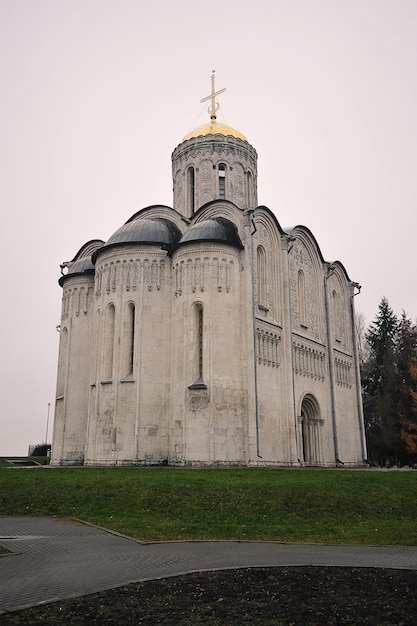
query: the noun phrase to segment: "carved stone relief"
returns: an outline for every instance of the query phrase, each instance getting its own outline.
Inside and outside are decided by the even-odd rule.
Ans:
[[[151,254],[149,258],[143,259],[131,259],[122,263],[118,261],[117,263],[111,262],[107,263],[96,269],[96,290],[95,294],[97,298],[101,296],[103,285],[106,293],[110,293],[116,291],[119,286],[127,291],[135,291],[143,284],[149,291],[158,290],[166,283],[166,263],[165,259],[161,259],[158,254]]]
[[[79,290],[75,305],[75,315],[78,316],[81,314],[86,315],[88,307],[88,300],[89,290],[85,287],[81,287]]]
[[[205,161],[200,164],[199,173],[200,182],[199,180],[200,198],[200,206],[211,200],[215,198],[214,175],[213,164],[209,161]]]
[[[207,408],[211,399],[207,390],[200,390],[188,389],[188,400],[189,408],[192,412],[201,411]]]
[[[294,366],[294,370],[296,374],[309,377],[319,381],[325,381],[325,355],[324,351],[312,348],[300,342],[293,342]]]
[[[222,257],[195,257],[194,254],[186,253],[186,260],[182,259],[174,264],[173,269],[175,292],[176,297],[183,295],[184,286],[186,286],[188,293],[205,292],[211,284],[218,292],[224,292],[229,293],[233,287],[233,279],[234,259],[228,254],[222,252]]]
[[[255,296],[259,311],[263,314],[273,319],[277,319],[277,297],[275,279],[276,268],[273,260],[276,256],[273,250],[273,245],[267,229],[263,224],[258,226],[258,254],[256,255],[257,263],[261,263],[262,267],[258,266],[255,275]],[[264,284],[259,284],[260,280]],[[261,250],[259,255],[259,246]]]
[[[335,376],[337,384],[346,388],[352,388],[352,375],[351,373],[352,365],[351,361],[346,360],[336,357],[334,361]]]
[[[262,328],[258,327],[256,329],[256,341],[258,364],[274,367],[279,367],[281,360],[281,335],[273,332],[268,331]]]
[[[62,301],[62,319],[67,319],[72,312],[77,318],[81,315],[87,315],[89,306],[91,299],[91,287],[82,286],[79,288],[77,287],[68,289],[64,289]]]
[[[331,317],[333,330],[333,336],[336,342],[346,349],[348,347],[347,336],[346,310],[343,306],[342,297],[337,289],[333,289],[330,294]]]
[[[297,240],[290,255],[290,281],[291,309],[292,321],[295,328],[306,327],[309,332],[319,336],[318,317],[318,288],[317,279],[313,264],[308,251],[302,242]],[[304,291],[303,314],[306,319],[301,319],[300,310],[299,278],[298,275],[299,270],[303,271],[304,279]]]
[[[244,178],[243,169],[240,164],[234,164],[233,168],[232,183],[232,198],[233,202],[239,206],[243,206],[245,193],[244,186]]]
[[[181,206],[185,205],[184,189],[183,180],[184,173],[180,171],[176,174],[174,186],[175,195],[175,199],[174,201],[177,206],[181,205]]]
[[[62,319],[64,319],[68,318],[69,311],[70,299],[71,290],[66,288],[63,292],[62,309]]]

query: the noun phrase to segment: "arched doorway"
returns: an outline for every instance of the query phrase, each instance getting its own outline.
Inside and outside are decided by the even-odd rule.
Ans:
[[[306,394],[302,401],[300,415],[301,437],[301,458],[305,465],[322,465],[322,460],[321,427],[323,421],[320,414],[320,409],[317,400],[310,394]]]

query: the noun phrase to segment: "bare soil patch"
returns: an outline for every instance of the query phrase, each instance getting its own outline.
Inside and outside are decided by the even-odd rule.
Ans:
[[[190,626],[239,626],[244,625],[273,626],[330,626],[334,625],[415,626],[417,618],[417,576],[416,571],[368,568],[305,567],[275,567],[204,572],[132,584],[90,595],[66,600],[11,613],[0,615],[0,625],[5,626],[18,625],[69,626],[100,625],[135,626],[139,625]]]

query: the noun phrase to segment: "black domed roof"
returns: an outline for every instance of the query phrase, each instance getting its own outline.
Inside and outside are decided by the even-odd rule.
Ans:
[[[131,242],[166,245],[171,245],[177,243],[181,236],[181,232],[173,222],[162,218],[146,218],[142,219],[137,219],[126,223],[111,236],[106,243],[105,246]]]
[[[79,275],[84,274],[90,274],[94,273],[94,266],[92,260],[92,255],[80,258],[72,263],[73,264],[68,265],[68,269],[67,273],[62,275],[58,281],[58,283],[62,286],[65,279],[69,276]]]
[[[92,262],[91,256],[87,256],[89,257],[82,258],[76,261],[69,267],[68,274],[82,273],[90,271],[94,271],[94,266]]]
[[[237,228],[235,224],[223,217],[216,217],[198,222],[191,226],[187,232],[182,237],[179,244],[202,241],[223,242],[238,248],[243,248],[243,245],[239,236]]]
[[[99,252],[106,248],[132,243],[157,245],[169,249],[180,241],[181,232],[177,226],[169,220],[162,218],[143,218],[141,219],[135,219],[126,223],[116,231],[107,241],[104,246],[93,255],[94,264]]]

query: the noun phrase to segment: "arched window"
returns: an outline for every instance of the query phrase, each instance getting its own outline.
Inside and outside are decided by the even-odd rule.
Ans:
[[[205,384],[203,379],[204,371],[204,318],[203,303],[197,303],[193,305],[192,317],[193,327],[192,344],[193,366],[192,377],[194,381],[188,388],[191,390],[202,389],[207,389],[207,385]]]
[[[190,388],[207,388],[203,381],[203,373],[204,375],[203,366],[204,334],[203,320],[204,322],[203,307],[202,303],[196,303],[193,307],[193,313],[192,317],[193,323],[193,344],[192,348],[193,358],[193,371],[192,376],[194,381]]]
[[[263,246],[259,245],[257,248],[257,294],[258,308],[266,312],[268,311],[267,284],[267,273],[266,254],[265,250]]]
[[[344,331],[344,327],[345,321],[343,308],[341,304],[341,298],[339,293],[335,289],[332,292],[332,304],[331,311],[334,335],[335,341],[341,343],[344,339],[345,335]]]
[[[195,172],[194,167],[189,167],[187,171],[187,194],[188,212],[190,217],[192,216],[195,210]]]
[[[115,308],[113,304],[110,304],[107,308],[105,314],[104,340],[103,353],[103,380],[109,382],[112,380],[113,372],[114,341],[115,331]]]
[[[301,326],[307,326],[306,321],[306,312],[305,289],[305,278],[303,270],[298,270],[298,304],[299,318],[299,322]]]
[[[340,323],[338,307],[338,295],[335,289],[332,292],[332,297],[331,316],[333,324],[334,339],[337,341],[340,341],[340,335],[339,331],[340,327]]]
[[[196,322],[197,338],[197,373],[199,379],[203,380],[203,308],[201,304],[196,307]]]
[[[226,195],[226,168],[225,164],[221,163],[218,167],[218,171],[219,191],[219,198],[221,199],[225,199]]]
[[[125,376],[133,376],[134,358],[135,328],[135,307],[134,303],[129,303],[127,308],[126,331],[125,335],[126,339],[125,350],[126,350],[125,357]]]

